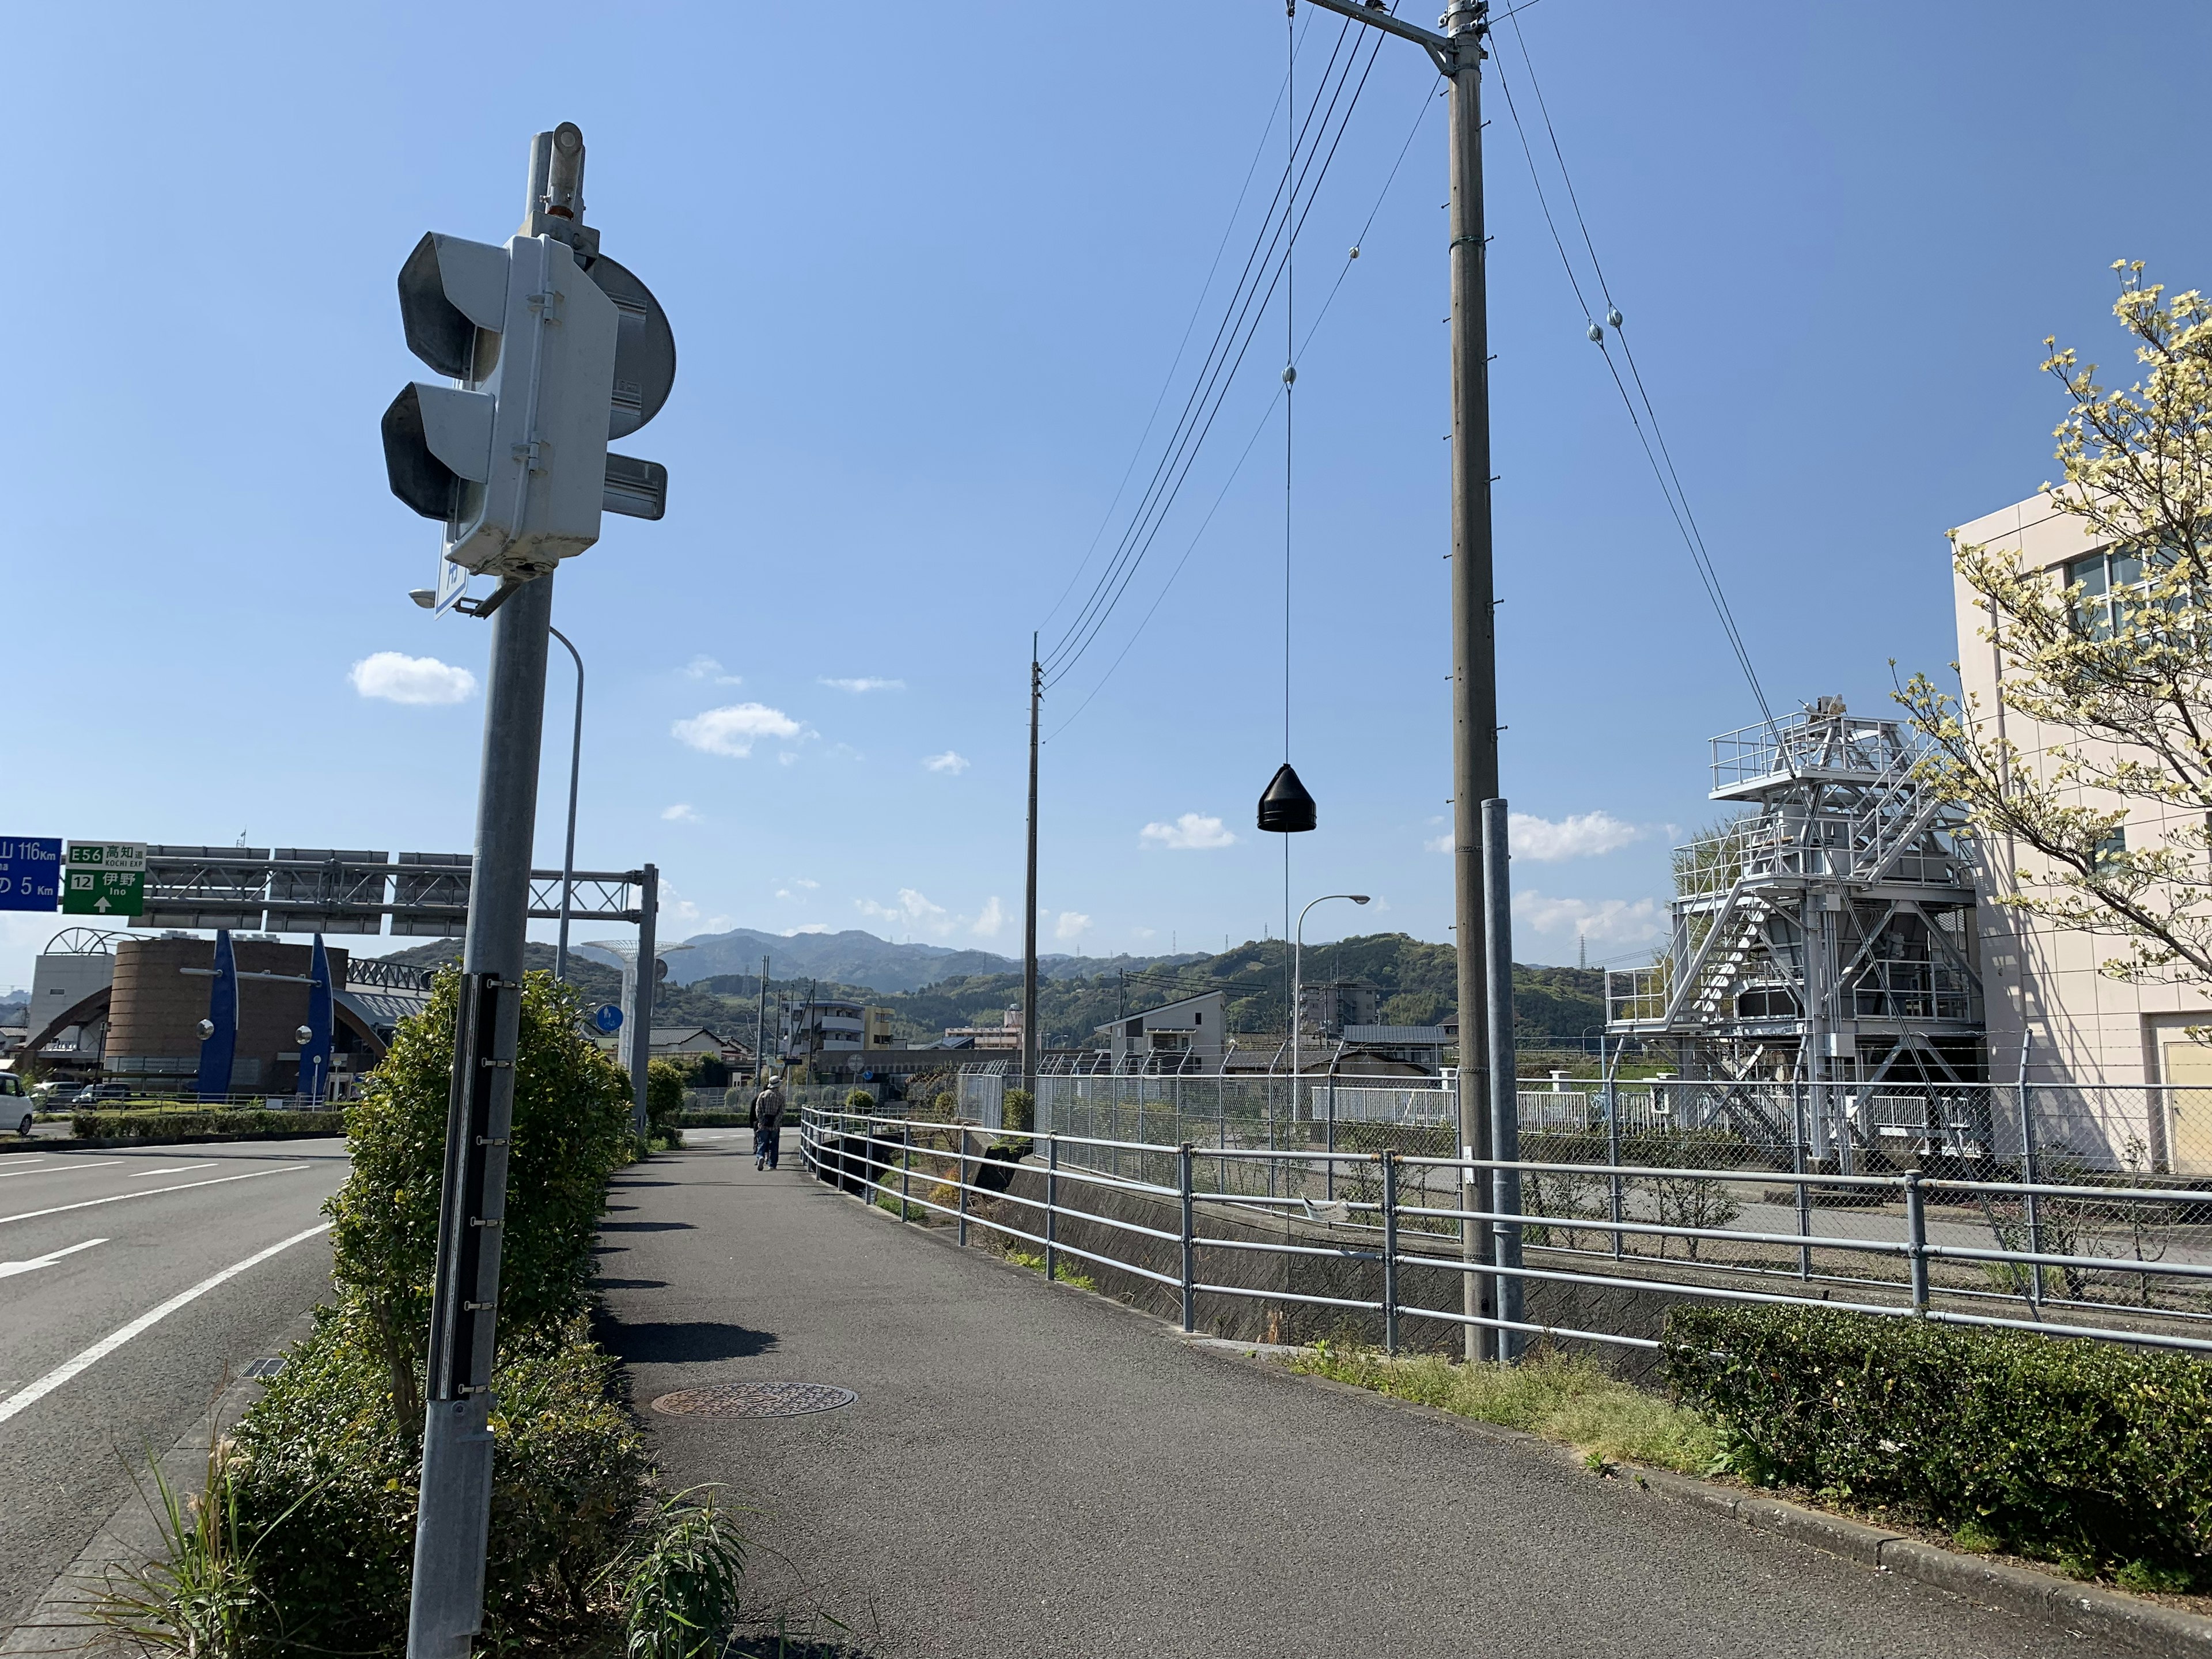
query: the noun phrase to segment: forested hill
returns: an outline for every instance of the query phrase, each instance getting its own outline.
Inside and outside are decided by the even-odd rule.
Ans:
[[[1288,1029],[1288,951],[1282,941],[1249,942],[1227,952],[1080,976],[1041,978],[1039,995],[1043,1028],[1053,1046],[1080,1046],[1091,1041],[1095,1027],[1185,995],[1223,990],[1232,1032],[1280,1032]],[[1450,946],[1382,933],[1307,947],[1304,973],[1310,980],[1365,979],[1381,988],[1385,1024],[1437,1024],[1454,1012],[1455,967]],[[892,1009],[900,1036],[909,1042],[937,1042],[948,1026],[996,1024],[1022,995],[1018,970],[956,975],[913,990],[894,992],[830,978],[770,977],[769,1000],[796,1002],[809,994],[849,997]],[[1523,1039],[1575,1039],[1602,1025],[1602,970],[1515,965],[1516,1027]],[[757,975],[731,973],[659,988],[655,1026],[704,1024],[750,1043],[761,984]],[[610,963],[581,953],[572,955],[572,974],[594,1000],[615,996],[620,976]],[[392,959],[429,963],[457,959],[459,942],[441,940],[396,953]],[[550,966],[551,949],[533,940],[528,950],[530,968]]]

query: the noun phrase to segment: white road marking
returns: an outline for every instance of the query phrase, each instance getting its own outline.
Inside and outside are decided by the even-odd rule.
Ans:
[[[106,1242],[106,1238],[96,1238],[53,1252],[43,1256],[19,1261],[0,1261],[0,1279],[52,1265],[64,1257]]]
[[[295,1172],[310,1167],[306,1165],[293,1165],[258,1170],[161,1188],[146,1189],[6,1216],[0,1216],[0,1224],[119,1201],[245,1180],[274,1173]]]
[[[200,1161],[196,1163],[180,1166],[169,1166],[133,1172],[125,1178],[136,1179],[155,1176],[180,1173],[195,1169],[209,1167],[210,1161]]]
[[[326,1231],[331,1224],[326,1221],[286,1239],[212,1275],[145,1313],[15,1393],[0,1400],[0,1424],[10,1419],[173,1312],[234,1277],[301,1242]]]
[[[82,1161],[74,1158],[28,1169],[11,1169],[0,1170],[0,1179],[37,1173],[61,1173],[68,1170],[96,1168],[124,1162],[120,1159],[108,1159]]]

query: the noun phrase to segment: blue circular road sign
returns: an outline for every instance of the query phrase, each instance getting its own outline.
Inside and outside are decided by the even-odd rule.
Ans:
[[[599,1007],[592,1015],[592,1023],[600,1032],[611,1034],[617,1030],[623,1023],[623,1014],[620,1007],[611,1003]]]

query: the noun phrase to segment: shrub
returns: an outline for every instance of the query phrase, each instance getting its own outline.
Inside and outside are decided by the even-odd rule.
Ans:
[[[650,1139],[666,1139],[677,1133],[684,1107],[684,1096],[691,1068],[666,1059],[655,1059],[648,1062],[647,1091],[647,1133]]]
[[[77,1139],[173,1142],[194,1139],[226,1139],[343,1134],[347,1127],[343,1110],[200,1109],[143,1109],[109,1110],[86,1109],[71,1113],[72,1134]]]
[[[404,1644],[420,1457],[416,1424],[396,1419],[387,1379],[368,1333],[355,1327],[344,1310],[327,1309],[234,1431],[224,1476],[239,1530],[259,1540],[248,1652],[312,1650],[396,1654]],[[590,1632],[607,1615],[591,1594],[605,1563],[619,1553],[647,1486],[640,1437],[607,1389],[611,1361],[592,1346],[579,1321],[506,1361],[496,1371],[493,1502],[485,1595],[488,1647],[510,1643],[556,1649]]]
[[[1034,1097],[1030,1091],[1012,1089],[1005,1092],[1002,1103],[1002,1126],[1005,1130],[1026,1133],[1034,1129]]]
[[[558,1329],[584,1305],[606,1179],[631,1153],[627,1077],[580,1030],[577,994],[541,973],[527,976],[521,1001],[508,1170],[509,1209],[502,1232],[499,1323],[503,1346],[538,1330]],[[347,1180],[325,1208],[332,1218],[333,1276],[342,1294],[358,1299],[393,1379],[403,1421],[421,1415],[412,1379],[422,1366],[429,1322],[454,1024],[461,976],[442,973],[424,1010],[400,1024],[386,1057],[348,1115],[352,1162]]]
[[[2212,1577],[2212,1369],[2193,1359],[2094,1343],[1822,1310],[1676,1307],[1668,1316],[1662,1345],[1667,1376],[1679,1395],[1718,1419],[1737,1471],[1761,1483],[1802,1486],[1859,1504],[1882,1506],[2027,1553],[2104,1569],[2134,1563],[2134,1571]]]

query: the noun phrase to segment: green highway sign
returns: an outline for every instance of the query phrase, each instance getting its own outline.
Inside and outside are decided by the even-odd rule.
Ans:
[[[64,914],[108,916],[138,916],[144,912],[144,875],[143,870],[116,870],[68,867],[64,869],[61,908]]]
[[[146,866],[147,847],[145,843],[123,843],[70,840],[64,862],[66,866],[143,872]]]

